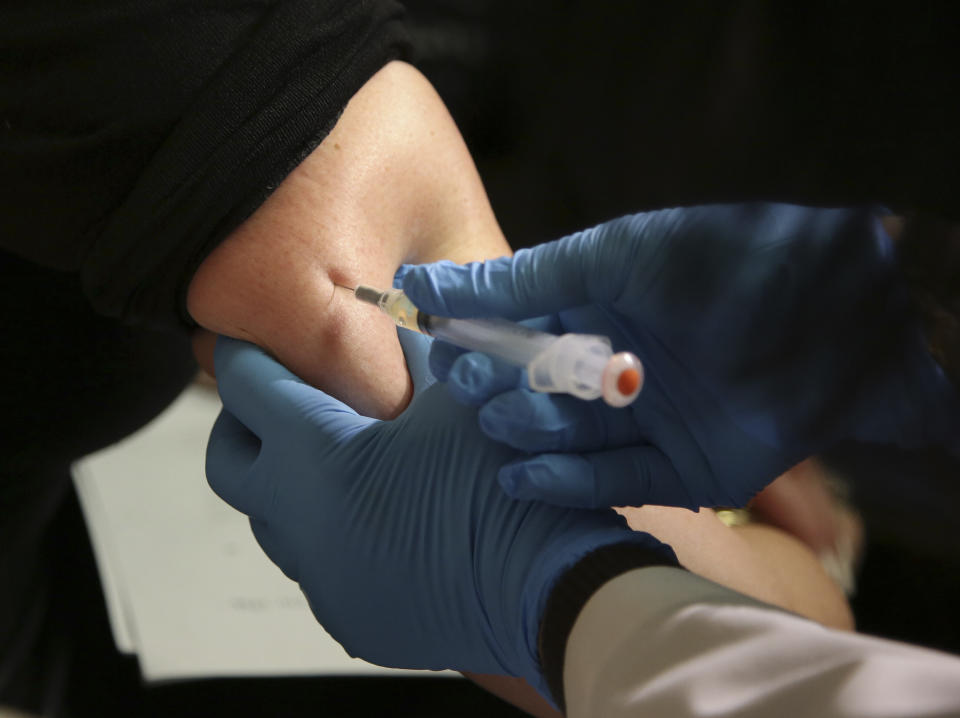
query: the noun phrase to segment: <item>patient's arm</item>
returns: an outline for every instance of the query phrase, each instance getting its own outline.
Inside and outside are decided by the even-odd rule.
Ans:
[[[258,343],[305,380],[341,399],[366,415],[386,418],[398,414],[409,400],[411,387],[395,332],[390,322],[342,290],[334,290],[333,282],[353,286],[358,282],[388,288],[400,263],[448,259],[464,261],[504,255],[510,251],[496,222],[469,153],[445,107],[428,82],[411,66],[395,61],[382,69],[353,97],[331,133],[278,187],[268,200],[203,262],[189,286],[188,309],[195,320],[208,330]]]

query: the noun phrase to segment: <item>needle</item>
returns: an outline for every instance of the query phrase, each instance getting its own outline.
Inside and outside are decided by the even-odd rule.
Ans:
[[[334,286],[346,289],[351,292],[355,291],[355,288],[344,285],[334,282],[333,281]]]

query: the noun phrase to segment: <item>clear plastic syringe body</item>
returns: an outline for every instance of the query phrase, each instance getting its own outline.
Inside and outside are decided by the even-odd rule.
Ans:
[[[633,354],[622,352],[614,355],[607,337],[579,334],[554,335],[501,319],[459,319],[435,316],[419,311],[400,289],[381,291],[361,285],[355,289],[355,296],[362,301],[376,305],[399,326],[444,340],[466,349],[484,352],[527,369],[529,386],[536,391],[568,393],[583,399],[594,399],[602,396],[611,406],[625,406],[634,400],[642,386],[643,374],[642,365]]]

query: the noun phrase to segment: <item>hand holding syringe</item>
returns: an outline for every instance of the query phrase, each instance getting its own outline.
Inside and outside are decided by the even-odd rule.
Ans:
[[[527,369],[530,388],[540,392],[563,392],[588,400],[602,397],[607,404],[616,407],[627,406],[638,396],[643,384],[643,367],[635,355],[628,352],[613,353],[608,339],[602,336],[579,334],[554,335],[501,319],[458,319],[435,316],[420,312],[399,288],[383,291],[361,285],[352,290],[358,300],[377,306],[398,326],[449,342],[466,349],[484,352]]]

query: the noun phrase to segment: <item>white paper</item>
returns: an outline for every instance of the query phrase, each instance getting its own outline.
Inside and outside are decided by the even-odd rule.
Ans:
[[[75,464],[72,470],[79,499],[85,519],[105,597],[108,615],[116,646],[123,653],[136,654],[136,641],[132,624],[133,615],[122,579],[118,574],[119,568],[119,560],[116,554],[117,548],[110,539],[108,518],[99,493],[97,481],[86,478],[82,481],[79,477],[88,477],[89,473],[83,463]]]
[[[138,653],[145,680],[160,680],[223,676],[401,674],[440,676],[434,672],[402,671],[380,668],[352,658],[317,625],[297,585],[287,579],[264,555],[251,533],[246,517],[229,507],[210,491],[204,475],[204,452],[209,432],[221,405],[213,390],[193,386],[151,424],[121,443],[83,459],[74,466],[74,475],[92,537],[118,649]]]

